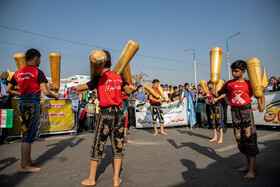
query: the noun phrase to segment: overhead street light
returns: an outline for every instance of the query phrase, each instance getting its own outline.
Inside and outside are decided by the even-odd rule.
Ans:
[[[226,42],[227,56],[228,71],[229,77],[229,81],[231,78],[231,74],[230,67],[229,56],[228,41],[230,39],[240,34],[241,34],[241,32],[237,32],[237,33],[232,35],[228,37],[226,37]]]

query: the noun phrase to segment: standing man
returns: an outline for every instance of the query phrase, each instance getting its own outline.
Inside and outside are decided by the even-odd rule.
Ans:
[[[41,89],[45,95],[51,98],[59,99],[59,93],[52,94],[47,86],[48,81],[42,71],[38,69],[41,61],[41,55],[39,51],[35,49],[29,49],[26,53],[27,66],[15,72],[15,73],[7,86],[6,91],[12,95],[16,95],[20,96],[20,100],[18,108],[20,117],[21,125],[22,136],[21,155],[21,164],[19,172],[36,172],[42,169],[30,166],[36,163],[36,161],[32,161],[31,156],[31,144],[35,139],[37,132],[39,132],[39,126],[41,111],[40,101]],[[17,84],[19,88],[19,91],[14,90],[14,88]]]
[[[164,120],[163,111],[161,107],[161,105],[164,99],[161,98],[157,99],[151,94],[150,93],[149,98],[151,105],[151,109],[152,121],[154,128],[155,134],[154,132],[153,136],[157,136],[158,135],[157,124],[157,118],[159,118],[160,128],[160,134],[163,135],[169,135],[163,131],[164,127]],[[156,93],[160,95],[158,88],[160,84],[158,79],[154,79],[152,83],[153,84],[153,88]]]
[[[131,94],[130,89],[128,85],[124,79],[119,75],[110,70],[111,65],[112,65],[110,53],[108,51],[104,51],[107,57],[104,68],[101,75],[94,78],[86,84],[80,85],[77,88],[78,91],[88,90],[88,89],[92,90],[97,88],[97,98],[98,96],[100,110],[97,119],[95,130],[95,134],[91,152],[91,157],[90,172],[89,177],[81,182],[82,185],[87,186],[92,186],[96,185],[95,177],[99,161],[101,161],[106,141],[109,135],[111,140],[111,144],[113,153],[114,163],[114,175],[113,180],[114,186],[119,186],[121,182],[119,175],[123,156],[124,128],[125,119],[123,114],[122,103],[123,99],[122,94],[122,89],[127,95]]]

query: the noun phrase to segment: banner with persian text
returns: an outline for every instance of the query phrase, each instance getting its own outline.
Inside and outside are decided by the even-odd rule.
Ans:
[[[182,101],[178,100],[170,103],[166,103],[162,104],[162,106],[164,117],[164,126],[179,126],[186,125],[188,124],[187,113],[187,99],[183,99]],[[153,127],[152,120],[152,118],[150,108],[150,104],[141,102],[137,99],[135,102],[135,112],[136,124],[136,128],[148,128]],[[157,125],[159,125],[159,121],[157,121]]]
[[[71,109],[71,100],[61,99],[57,100],[53,100],[49,99],[51,100],[41,100],[41,109],[42,109],[40,121],[41,125],[40,130],[40,134],[44,135],[45,134],[52,134],[67,133],[76,132],[77,130],[76,119],[75,114]],[[8,130],[8,134],[11,136],[17,136],[21,135],[21,127],[17,106],[19,104],[19,100],[14,99],[16,100],[12,100],[12,108],[14,109],[14,113],[13,128],[12,128]]]

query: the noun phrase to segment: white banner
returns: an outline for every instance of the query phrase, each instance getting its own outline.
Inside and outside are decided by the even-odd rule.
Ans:
[[[179,126],[186,125],[188,124],[187,113],[187,99],[183,99],[183,102],[180,102],[180,100],[169,103],[166,103],[162,105],[163,112],[164,116],[164,126]],[[146,128],[153,127],[152,120],[152,118],[150,108],[150,104],[141,102],[137,99],[135,102],[135,112],[136,124],[136,128]],[[159,121],[157,121],[157,125],[159,125]]]
[[[279,91],[277,92],[270,92],[264,93],[265,99],[265,109],[264,111],[260,113],[257,107],[258,104],[256,98],[252,97],[252,107],[254,118],[255,124],[258,125],[278,126],[280,126],[280,93]],[[231,110],[229,105],[227,114],[228,119],[228,123],[232,123]]]

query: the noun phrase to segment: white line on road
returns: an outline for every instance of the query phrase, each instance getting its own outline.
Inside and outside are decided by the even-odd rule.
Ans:
[[[277,136],[279,137],[280,133],[278,132],[270,134],[260,137],[259,139],[258,137],[258,142],[261,141],[263,141],[271,138]],[[230,150],[237,147],[237,145],[235,144],[233,144],[228,146],[215,150],[218,152],[222,152]]]

